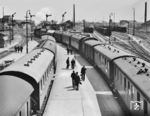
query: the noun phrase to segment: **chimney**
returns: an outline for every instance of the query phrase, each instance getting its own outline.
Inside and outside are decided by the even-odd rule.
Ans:
[[[147,2],[145,2],[145,12],[144,19],[144,23],[146,23],[147,19]]]

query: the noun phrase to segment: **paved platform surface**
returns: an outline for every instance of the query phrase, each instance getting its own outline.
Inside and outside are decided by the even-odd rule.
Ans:
[[[7,60],[12,60],[16,61],[17,60],[25,55],[26,55],[26,46],[27,45],[23,46],[23,50],[21,54],[21,52],[17,53],[19,52],[14,52],[7,56],[1,59],[0,60],[0,64],[1,64],[5,63],[3,62]],[[28,46],[28,50],[29,52],[38,45],[38,42],[37,42],[33,40],[34,41],[29,41]],[[5,50],[10,50],[8,49],[14,45],[12,43],[10,46],[3,48],[0,49],[0,53],[1,52]],[[16,43],[15,41],[14,44]]]
[[[78,91],[73,89],[72,86],[71,74],[73,70],[71,69],[66,69],[66,61],[67,57],[70,57],[70,61],[74,56],[75,55],[67,55],[66,49],[61,46],[58,45],[57,48],[58,53],[57,56],[58,57],[57,61],[57,70],[53,85],[48,102],[43,116],[101,116],[101,112],[99,106],[98,107],[98,102],[93,88],[87,78],[80,86]],[[76,64],[75,71],[79,72],[80,75],[81,66],[76,59]]]
[[[86,61],[83,57],[78,54],[77,53],[76,58],[81,65],[85,65],[87,69],[87,71],[86,75],[88,79],[92,85],[95,91],[95,93],[97,97],[98,102],[101,112],[102,116],[124,116],[126,115],[124,111],[122,109],[120,105],[122,103],[119,103],[117,98],[113,94],[111,90],[108,86],[108,85],[104,79],[106,77],[100,73]]]

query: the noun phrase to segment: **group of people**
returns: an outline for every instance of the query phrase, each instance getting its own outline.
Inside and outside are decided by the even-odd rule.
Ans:
[[[74,69],[75,67],[75,63],[76,65],[75,60],[75,59],[74,57],[71,61],[71,68]],[[66,61],[66,69],[69,69],[70,63],[69,56]]]
[[[80,76],[79,76],[78,72],[75,72],[74,70],[76,63],[75,58],[72,58],[71,62],[69,58],[69,56],[66,60],[66,69],[69,69],[71,63],[71,67],[73,70],[72,74],[71,72],[72,83],[72,87],[77,90],[79,90],[79,84],[82,84],[81,81],[85,81],[85,79],[86,69],[84,65],[81,69],[81,75]],[[72,55],[72,51],[70,47],[68,45],[67,48],[67,54],[71,53]],[[81,78],[79,77],[81,76]]]
[[[84,65],[81,69],[81,80],[80,77],[78,73],[79,72],[75,72],[74,69],[72,73],[71,72],[72,83],[72,87],[77,90],[79,90],[79,84],[83,84],[80,82],[82,81],[80,80],[85,81],[85,79],[86,69]]]
[[[23,50],[23,46],[15,46],[14,48],[16,53],[17,51],[18,53],[21,52],[21,54]]]

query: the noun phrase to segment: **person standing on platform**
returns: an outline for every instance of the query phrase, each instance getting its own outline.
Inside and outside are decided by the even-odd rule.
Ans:
[[[79,84],[83,84],[80,82],[80,75],[79,77],[78,72],[76,72],[75,79],[76,90],[79,90]]]
[[[20,50],[22,54],[23,48],[23,46],[20,46]]]
[[[69,46],[67,46],[67,54],[69,54]]]
[[[71,61],[71,66],[73,70],[75,67],[75,60],[74,57]]]
[[[70,64],[69,57],[68,57],[66,61],[66,68],[69,69]]]
[[[75,80],[76,74],[74,70],[71,74],[72,82],[72,87],[75,88]]]
[[[81,77],[82,81],[86,81],[85,80],[86,69],[84,65],[81,69]]]

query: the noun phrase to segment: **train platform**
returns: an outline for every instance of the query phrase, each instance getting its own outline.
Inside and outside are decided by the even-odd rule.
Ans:
[[[9,62],[10,64],[11,60],[13,62],[24,56],[26,53],[26,46],[27,45],[23,46],[23,51],[18,53],[19,52],[14,52],[1,59],[0,60],[0,66],[3,66],[8,65],[4,63]],[[29,41],[28,46],[28,50],[29,52],[38,45],[38,42],[37,42],[33,40],[34,41]],[[8,49],[12,47],[10,46],[12,46],[17,42],[14,42],[14,44],[12,44],[6,48],[2,48],[0,49],[0,53],[5,50],[10,50]]]
[[[73,70],[71,69],[66,69],[66,60],[68,56],[70,60],[75,56],[73,55],[67,55],[66,49],[61,46],[58,45],[57,48],[57,67],[56,74],[54,80],[54,81],[50,95],[49,99],[46,106],[43,116],[101,116],[101,113],[96,96],[92,86],[91,85],[88,79],[87,78],[84,82],[80,81],[83,83],[79,86],[79,90],[77,90],[73,89],[72,84],[71,74]],[[80,74],[81,66],[76,59],[76,66],[74,70]]]

